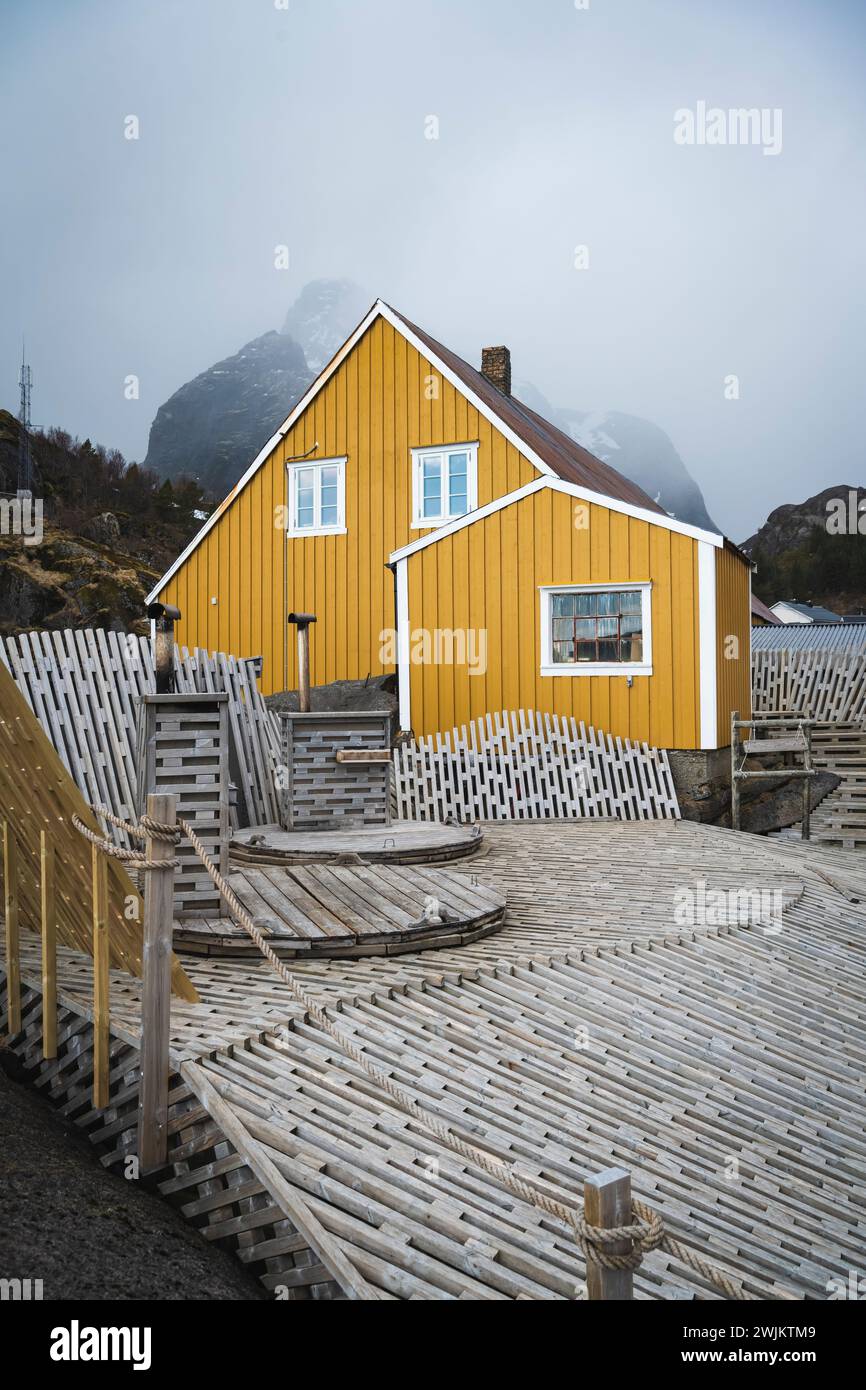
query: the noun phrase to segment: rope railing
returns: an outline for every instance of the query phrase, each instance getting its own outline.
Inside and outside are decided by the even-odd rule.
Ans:
[[[487,1173],[520,1200],[571,1226],[588,1266],[593,1265],[602,1270],[634,1272],[651,1251],[662,1249],[732,1300],[747,1300],[742,1286],[666,1231],[661,1215],[642,1201],[631,1197],[632,1220],[625,1225],[601,1227],[588,1222],[583,1211],[563,1202],[519,1175],[514,1168],[463,1139],[453,1128],[423,1108],[410,1093],[372,1060],[345,1031],[337,1027],[314,995],[310,994],[273,950],[235,893],[213,862],[191,824],[179,817],[175,826],[142,815],[136,827],[97,806],[93,811],[140,842],[149,837],[176,844],[183,832],[234,917],[309,1017],[403,1112],[459,1156]],[[172,868],[178,862],[172,858],[151,862],[98,837],[74,817],[77,829],[107,854],[148,869]]]

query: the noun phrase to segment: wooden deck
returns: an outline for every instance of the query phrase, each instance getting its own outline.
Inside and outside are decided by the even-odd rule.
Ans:
[[[441,868],[379,864],[374,867],[313,863],[288,867],[242,865],[229,875],[229,884],[277,954],[287,959],[389,955],[446,947],[457,947],[482,939],[501,928],[505,911],[505,894],[485,886],[476,875],[468,876]],[[244,930],[228,917],[209,918],[190,916],[176,922],[173,941],[179,953],[260,957],[259,950]],[[440,920],[432,923],[424,914],[433,911]]]
[[[635,1193],[661,1212],[670,1231],[739,1282],[749,1298],[826,1298],[828,1281],[863,1266],[866,1220],[866,983],[866,876],[856,855],[674,823],[569,822],[486,826],[486,853],[467,870],[509,897],[504,930],[474,945],[383,959],[299,962],[292,967],[305,986],[328,1000],[329,1016],[432,1113],[566,1202],[574,1202],[587,1175],[616,1163],[631,1170]],[[586,1271],[571,1229],[519,1201],[408,1118],[291,1001],[279,979],[262,963],[201,958],[188,965],[203,1002],[172,1001],[171,1161],[159,1185],[208,1238],[230,1243],[268,1287],[292,1298],[569,1299],[578,1295]],[[115,973],[111,992],[115,1043],[111,1106],[99,1114],[90,1107],[88,1034],[89,960],[65,951],[58,965],[63,1013],[57,1062],[40,1062],[38,947],[24,958],[24,1029],[13,1047],[37,1080],[116,1162],[134,1149],[139,982]],[[713,1289],[666,1253],[648,1256],[634,1282],[638,1298],[717,1297]],[[731,905],[717,921],[681,921],[683,900],[701,906],[712,892]],[[744,921],[732,897],[736,887],[754,889],[757,910]]]
[[[476,826],[405,820],[383,827],[357,827],[347,830],[321,831],[284,830],[277,824],[261,825],[235,832],[230,848],[233,860],[237,863],[284,865],[330,860],[335,855],[354,855],[369,863],[388,863],[407,864],[430,863],[440,864],[473,856],[479,846],[480,832]]]

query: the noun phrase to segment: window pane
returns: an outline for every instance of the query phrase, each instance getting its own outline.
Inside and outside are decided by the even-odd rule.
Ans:
[[[311,468],[297,469],[296,482],[297,528],[308,528],[314,526],[314,500],[315,470]]]
[[[336,488],[338,480],[338,469],[334,466],[325,466],[320,469],[322,487],[332,487]]]
[[[626,635],[634,633],[640,633],[642,629],[642,619],[639,614],[634,616],[625,616],[621,619],[620,628],[622,634]]]
[[[599,618],[597,621],[597,628],[599,637],[609,637],[618,635],[619,620],[613,616],[609,618]]]
[[[323,500],[321,511],[321,526],[337,526],[338,522],[338,510],[336,504],[332,505],[325,505]]]
[[[571,639],[574,634],[574,624],[572,618],[554,618],[552,626],[554,628],[552,633],[554,640],[564,640]]]
[[[596,643],[593,639],[592,641],[580,641],[577,645],[577,660],[580,662],[590,662],[596,660]]]
[[[449,474],[450,478],[465,478],[467,473],[468,465],[468,455],[464,452],[453,453],[448,456]]]
[[[597,594],[598,607],[596,611],[601,615],[610,615],[618,613],[619,609],[619,595],[611,592],[604,592]]]
[[[625,614],[640,614],[642,610],[642,595],[640,591],[625,592],[620,596],[621,600],[621,606],[620,611]]]
[[[593,615],[598,611],[596,605],[598,596],[594,593],[580,593],[575,595],[576,603],[576,612],[581,615]]]
[[[558,617],[573,616],[575,609],[575,596],[570,594],[553,594],[553,616]]]
[[[570,663],[574,661],[574,643],[565,641],[554,641],[553,646],[553,659],[554,663]]]
[[[424,517],[436,518],[442,514],[442,462],[439,456],[434,455],[422,459],[422,499],[421,512]]]
[[[577,619],[574,623],[575,637],[594,640],[596,635],[596,620],[591,618],[589,619]]]
[[[600,640],[598,644],[598,660],[605,662],[615,662],[618,658],[618,643],[614,640]]]
[[[638,662],[643,659],[643,646],[642,637],[639,633],[629,637],[624,637],[621,641],[620,645],[621,655],[621,661]]]
[[[465,477],[456,477],[452,474],[449,478],[449,514],[453,516],[464,515],[468,509],[466,481]]]

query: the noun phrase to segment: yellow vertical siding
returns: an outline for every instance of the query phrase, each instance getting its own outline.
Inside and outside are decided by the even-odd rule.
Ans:
[[[751,715],[751,654],[750,572],[748,568],[728,546],[716,552],[717,671],[717,736],[719,748],[730,745],[730,722],[732,710],[738,710],[742,718],[748,719]]]
[[[227,504],[219,521],[159,594],[182,611],[178,642],[264,658],[262,687],[266,694],[283,688],[286,614],[291,610],[316,612],[319,621],[311,630],[312,681],[318,685],[336,679],[356,679],[394,669],[380,660],[380,635],[395,624],[392,575],[385,565],[391,551],[424,534],[411,528],[411,448],[479,440],[477,484],[479,506],[539,477],[536,469],[384,319],[376,320],[245,488]],[[304,454],[318,441],[315,459],[346,455],[346,535],[287,540],[275,523],[275,509],[286,501],[286,461]],[[286,681],[291,688],[297,683],[294,640],[288,642]],[[437,697],[445,708],[456,708],[446,675]],[[468,548],[455,582],[468,588]],[[437,378],[434,399],[427,399],[426,383],[430,376]]]
[[[587,528],[576,528],[573,498],[547,489],[514,503],[412,555],[407,560],[410,628],[431,631],[485,627],[488,641],[487,670],[471,676],[467,665],[410,665],[411,724],[418,734],[460,725],[477,713],[523,707],[570,716],[623,736],[669,747],[700,747],[699,657],[697,635],[697,541],[669,530],[592,505]],[[653,676],[635,676],[630,689],[624,676],[545,677],[541,676],[540,586],[556,584],[651,581]]]
[[[312,681],[317,684],[393,670],[381,637],[395,625],[393,576],[385,565],[390,553],[425,533],[412,529],[412,448],[478,441],[477,488],[479,507],[538,478],[533,465],[381,317],[374,322],[243,490],[227,501],[214,527],[160,593],[182,610],[178,641],[264,659],[262,685],[265,694],[297,683],[294,632],[287,642],[286,614],[293,609],[318,614],[311,632]],[[580,525],[573,498],[546,488],[429,546],[408,560],[410,626],[486,633],[489,666],[483,676],[469,676],[466,667],[429,663],[411,669],[412,724],[417,733],[432,732],[502,708],[532,707],[580,719],[606,730],[666,747],[700,746],[700,674],[697,541],[596,505],[582,507],[590,524]],[[630,690],[624,677],[541,677],[539,586],[545,584],[652,580],[653,677],[636,677]],[[726,744],[730,708],[748,709],[750,696],[748,571],[735,554],[716,551],[718,737]],[[287,539],[276,514],[286,503],[286,461],[305,455],[317,443],[314,459],[346,456],[346,535]],[[731,634],[740,638],[740,660],[730,660],[724,639]]]

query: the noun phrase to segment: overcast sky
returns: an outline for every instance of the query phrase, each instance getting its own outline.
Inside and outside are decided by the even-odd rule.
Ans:
[[[0,404],[15,411],[22,332],[34,374],[34,424],[56,424],[142,459],[155,409],[183,382],[281,321],[302,284],[315,277],[351,276],[476,362],[481,343],[509,343],[517,379],[530,379],[555,405],[641,414],[668,431],[721,526],[741,540],[780,502],[800,500],[832,483],[866,484],[863,372],[866,4],[855,0],[592,0],[374,0],[205,0],[65,0],[61,5],[0,1],[0,153],[2,157]],[[765,154],[762,145],[677,144],[674,116],[707,107],[782,110],[781,153]],[[140,400],[125,400],[124,379],[139,376]],[[289,246],[289,270],[274,267],[274,247]],[[589,269],[575,269],[576,246],[588,247]],[[123,138],[131,114],[140,121],[138,140]],[[725,399],[729,376],[739,380],[739,399]]]

